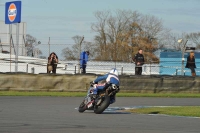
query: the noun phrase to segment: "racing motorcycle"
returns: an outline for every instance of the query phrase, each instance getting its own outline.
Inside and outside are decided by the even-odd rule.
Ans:
[[[100,114],[112,103],[112,99],[115,98],[116,93],[118,93],[120,89],[118,88],[120,87],[114,84],[108,84],[103,90],[99,90],[97,91],[97,95],[93,96],[90,91],[94,86],[94,84],[91,84],[88,94],[84,99],[80,105],[78,109],[79,112],[82,113],[86,110],[94,110],[94,113],[99,114]],[[90,99],[89,101],[88,103],[88,99]]]

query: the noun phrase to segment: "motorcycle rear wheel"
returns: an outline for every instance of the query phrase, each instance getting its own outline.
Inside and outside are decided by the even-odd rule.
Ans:
[[[110,97],[106,95],[104,98],[102,103],[98,106],[94,108],[94,113],[99,114],[101,114],[110,104]]]

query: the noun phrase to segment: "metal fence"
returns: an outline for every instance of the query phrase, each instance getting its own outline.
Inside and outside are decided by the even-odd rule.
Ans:
[[[120,75],[134,75],[135,73],[135,64],[133,63],[121,62],[98,61],[88,61],[88,63],[86,69],[86,73],[103,74],[108,72],[113,68],[117,68],[119,72]],[[168,65],[162,65],[161,66],[162,62],[157,63],[153,62],[148,64],[145,64],[142,66],[143,70],[142,75],[182,75],[181,70],[182,72],[181,62],[174,62],[166,61],[167,62],[163,62]],[[18,71],[16,72],[32,73],[37,74],[43,73],[47,73],[47,59],[43,59],[31,57],[19,56],[17,65],[18,67]],[[77,60],[73,61],[59,61],[57,68],[57,74],[76,74],[80,72],[78,69],[79,67],[79,62],[80,61]],[[0,68],[0,72],[6,73],[7,72],[15,72],[16,63],[15,60],[15,55],[3,54],[0,53],[0,63],[1,67]],[[191,75],[190,69],[184,68],[184,75]],[[197,65],[196,72],[197,75],[200,75],[200,68],[198,67],[200,63],[196,62]]]

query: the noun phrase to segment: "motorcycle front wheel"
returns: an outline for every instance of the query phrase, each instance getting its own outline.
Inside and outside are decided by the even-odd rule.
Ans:
[[[82,113],[86,110],[86,106],[84,100],[80,105],[78,110],[81,114]]]

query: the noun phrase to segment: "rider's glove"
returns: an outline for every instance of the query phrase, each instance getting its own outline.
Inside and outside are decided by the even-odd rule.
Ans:
[[[120,90],[119,86],[116,90],[116,92],[117,94]]]

